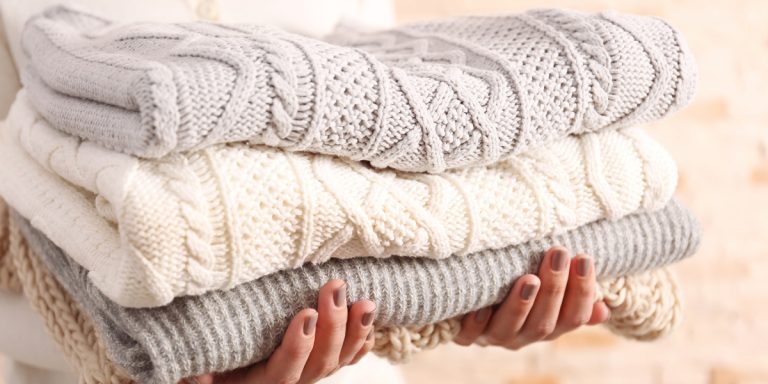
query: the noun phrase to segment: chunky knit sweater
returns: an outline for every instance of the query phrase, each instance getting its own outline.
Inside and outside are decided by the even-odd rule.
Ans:
[[[228,288],[276,271],[335,258],[400,255],[440,258],[503,247],[562,232],[605,217],[615,219],[636,211],[662,208],[670,199],[676,184],[676,167],[667,153],[639,129],[614,130],[565,138],[546,147],[517,155],[490,167],[479,167],[437,175],[397,174],[321,155],[292,153],[272,148],[236,144],[218,145],[187,154],[176,154],[160,160],[142,160],[75,139],[48,126],[32,109],[22,91],[0,136],[0,162],[15,167],[0,167],[0,195],[87,270],[96,285],[115,301],[125,306],[150,306],[166,304],[179,295],[203,293],[211,289]]]
[[[108,383],[113,384],[133,382],[107,355],[102,335],[95,329],[91,318],[62,286],[36,253],[30,250],[16,223],[12,219],[10,229],[10,256],[24,293],[31,305],[40,315],[54,339],[78,371],[84,383]],[[682,292],[670,267],[665,267],[636,274],[600,279],[597,285],[597,300],[602,300],[611,310],[611,316],[605,326],[616,334],[629,339],[649,341],[663,337],[676,328],[682,319]],[[461,329],[461,315],[453,318],[424,325],[412,326],[386,326],[376,328],[374,332],[375,341],[372,352],[393,362],[406,362],[414,355],[452,341]]]
[[[95,16],[56,6],[29,22],[23,34],[23,45],[32,63],[24,78],[36,107],[54,127],[113,149],[144,157],[161,157],[171,152],[203,148],[215,143],[244,141],[367,161],[377,167],[390,167],[401,170],[439,172],[452,168],[494,163],[526,148],[571,134],[625,126],[657,119],[689,102],[696,81],[692,58],[678,33],[664,22],[653,18],[608,13],[590,14],[543,9],[513,16],[464,18],[418,24],[379,33],[339,36],[336,45],[264,27],[199,23],[118,25]]]
[[[596,272],[600,278],[635,273],[671,263],[693,254],[699,242],[699,228],[689,212],[673,201],[660,211],[630,215],[617,221],[602,220],[554,237],[534,241],[497,251],[491,250],[439,260],[399,257],[385,259],[363,258],[330,261],[317,265],[309,264],[301,268],[279,272],[225,291],[213,291],[203,295],[178,298],[167,307],[134,309],[121,307],[105,297],[89,280],[88,273],[38,231],[18,220],[31,248],[38,254],[91,318],[113,361],[140,383],[172,383],[183,377],[228,370],[267,358],[278,344],[292,316],[303,308],[315,306],[317,289],[329,279],[340,278],[347,282],[349,302],[370,298],[377,303],[375,323],[377,327],[426,324],[449,318],[502,301],[516,278],[536,270],[543,251],[555,244],[561,244],[576,252],[587,252],[595,258]]]

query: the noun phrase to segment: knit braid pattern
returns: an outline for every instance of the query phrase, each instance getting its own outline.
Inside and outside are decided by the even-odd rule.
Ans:
[[[21,284],[16,273],[11,256],[10,246],[9,219],[8,209],[5,203],[0,198],[0,289],[12,293],[21,293]]]
[[[86,314],[82,313],[79,307],[41,261],[37,255],[28,248],[17,227],[13,226],[14,245],[11,252],[14,262],[22,266],[21,278],[24,284],[24,292],[33,304],[34,309],[44,318],[47,327],[70,361],[74,361],[84,383],[92,384],[114,384],[131,382],[107,356],[101,338]],[[680,293],[674,279],[674,275],[668,267],[631,276],[618,277],[599,282],[597,300],[604,300],[612,310],[611,319],[604,325],[620,336],[646,341],[654,340],[672,331],[680,321]],[[375,342],[372,352],[395,363],[406,362],[417,353],[436,348],[453,340],[461,328],[460,316],[424,326],[385,326],[375,330]]]
[[[449,337],[451,323],[428,326],[505,300],[513,282],[525,273],[536,273],[544,250],[559,244],[577,253],[591,254],[595,261],[595,272],[600,280],[609,280],[618,276],[638,274],[676,262],[694,253],[699,241],[699,229],[691,213],[673,201],[660,212],[634,214],[615,221],[605,220],[586,225],[558,236],[532,241],[518,246],[437,260],[410,257],[335,259],[318,265],[308,264],[300,268],[278,272],[224,291],[212,291],[203,295],[179,297],[167,306],[152,308],[128,308],[119,306],[102,294],[92,283],[88,273],[21,216],[13,215],[29,245],[90,318],[104,341],[108,356],[140,383],[174,383],[181,378],[205,373],[226,371],[266,359],[279,344],[292,317],[303,308],[316,307],[317,290],[330,279],[342,279],[347,283],[348,303],[368,298],[377,304],[374,323],[377,329],[393,327],[393,334],[388,340],[400,340],[400,344],[385,348],[399,350],[392,355],[408,356],[414,348],[425,348]],[[616,281],[605,294],[606,300],[621,317],[633,320],[616,326],[623,333],[627,326],[639,327],[637,335],[649,334],[680,317],[666,315],[658,302],[675,302],[666,295],[636,287],[627,293],[625,287],[633,284],[631,280]]]
[[[10,247],[7,257],[13,262],[24,294],[33,308],[42,318],[45,326],[68,360],[79,372],[82,382],[88,384],[120,384],[132,382],[124,372],[118,368],[107,358],[102,336],[95,331],[91,319],[80,311],[79,307],[47,269],[39,258],[31,252],[15,223],[11,219],[9,227]]]
[[[642,341],[651,341],[659,339],[674,331],[682,321],[682,292],[678,285],[676,276],[671,268],[661,268],[634,275],[630,275],[598,281],[596,301],[604,301],[611,311],[611,318],[603,325],[615,334],[628,339]],[[415,354],[436,348],[443,344],[451,342],[461,330],[461,316],[427,325],[392,327],[375,330],[375,343],[372,351],[377,355],[399,363],[408,362]]]
[[[155,158],[174,152],[203,148],[218,143],[245,141],[288,149],[326,154],[404,171],[440,173],[450,169],[489,164],[568,135],[636,124],[660,118],[690,102],[697,76],[691,55],[676,29],[654,18],[616,14],[589,14],[560,10],[539,10],[511,16],[469,17],[410,25],[373,34],[351,33],[335,36],[328,43],[260,26],[198,23],[178,24],[140,23],[120,26],[102,18],[63,7],[53,7],[26,24],[22,44],[32,63],[23,76],[37,109],[58,129],[132,155]]]
[[[174,154],[158,160],[143,160],[108,150],[53,129],[35,113],[22,90],[13,107],[0,141],[0,162],[17,165],[0,169],[0,194],[90,272],[94,283],[111,299],[124,306],[139,307],[165,305],[176,296],[201,294],[214,289],[227,289],[277,271],[339,258],[407,256],[442,258],[509,246],[560,233],[603,218],[617,219],[634,212],[660,209],[671,199],[677,180],[677,169],[669,154],[642,131],[632,128],[569,136],[539,149],[516,155],[488,167],[477,167],[435,175],[402,173],[372,169],[362,164],[321,155],[294,153],[268,147],[241,144],[218,145],[186,154]]]

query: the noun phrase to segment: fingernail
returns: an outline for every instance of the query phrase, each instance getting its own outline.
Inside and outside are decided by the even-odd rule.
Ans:
[[[314,333],[316,326],[317,320],[317,316],[318,315],[314,314],[305,319],[304,324],[304,334],[308,336]]]
[[[374,332],[375,331],[371,330],[366,338],[367,341],[371,341],[374,337]]]
[[[566,252],[560,249],[554,250],[554,254],[551,260],[551,269],[556,272],[564,270],[566,266],[568,260],[568,256]]]
[[[475,320],[479,323],[483,323],[487,321],[491,314],[491,309],[487,307],[485,307],[476,312],[475,316]]]
[[[591,261],[589,258],[585,257],[580,257],[577,263],[576,268],[577,274],[581,277],[585,277],[589,274],[591,267]]]
[[[334,295],[334,303],[337,307],[341,307],[345,306],[346,298],[346,284],[345,284],[335,290]]]
[[[532,283],[526,283],[521,290],[520,295],[522,299],[526,301],[531,299],[535,293],[537,288],[537,285]]]
[[[374,313],[372,312],[368,312],[364,314],[362,318],[362,325],[366,327],[371,325],[373,323],[374,317]]]

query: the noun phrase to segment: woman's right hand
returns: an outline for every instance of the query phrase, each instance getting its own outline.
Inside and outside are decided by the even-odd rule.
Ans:
[[[281,344],[266,362],[222,374],[208,374],[185,379],[188,384],[245,384],[278,383],[303,384],[312,383],[331,375],[344,366],[355,364],[370,351],[374,344],[373,324],[375,305],[372,301],[364,300],[358,301],[348,308],[346,300],[346,284],[340,280],[331,280],[320,289],[317,309],[304,309],[294,317],[285,333]]]

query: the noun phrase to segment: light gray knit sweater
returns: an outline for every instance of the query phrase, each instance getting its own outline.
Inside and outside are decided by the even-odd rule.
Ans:
[[[110,357],[140,383],[174,383],[184,377],[206,373],[230,370],[268,357],[278,344],[292,316],[303,308],[315,306],[318,288],[331,278],[342,278],[348,283],[348,300],[371,299],[377,303],[376,325],[408,325],[427,324],[452,317],[502,301],[515,278],[536,270],[542,251],[554,244],[561,244],[572,250],[591,254],[595,258],[597,275],[601,278],[635,273],[675,262],[693,253],[699,244],[699,227],[690,213],[674,200],[661,211],[631,215],[614,222],[605,220],[587,225],[561,235],[499,250],[482,251],[468,256],[438,260],[402,257],[384,259],[364,258],[331,261],[276,273],[226,291],[214,291],[203,295],[177,298],[168,306],[149,309],[132,309],[121,307],[108,300],[88,280],[87,273],[20,216],[16,217],[30,246],[43,260],[89,316],[104,339]]]
[[[688,103],[696,82],[692,58],[677,31],[655,18],[613,14],[586,14],[556,10],[541,10],[513,16],[464,18],[418,24],[373,34],[348,34],[332,38],[333,44],[259,26],[216,25],[205,23],[175,24],[140,23],[120,26],[101,18],[56,6],[26,24],[22,42],[31,63],[23,79],[39,112],[59,130],[101,143],[108,148],[144,157],[153,157],[223,142],[244,141],[368,161],[375,166],[420,172],[494,163],[503,157],[563,136],[657,119]]]

